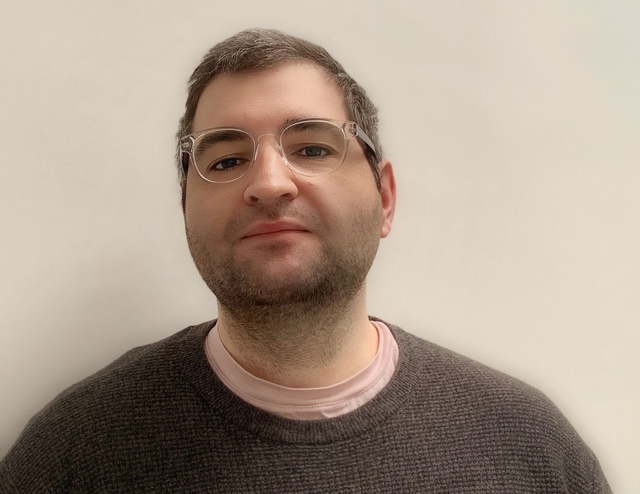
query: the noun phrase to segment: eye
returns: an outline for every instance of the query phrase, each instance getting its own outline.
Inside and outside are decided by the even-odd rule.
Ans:
[[[321,158],[326,156],[330,153],[328,149],[324,147],[317,145],[309,145],[302,148],[297,154],[304,157],[315,158]]]
[[[234,157],[228,157],[209,164],[208,169],[217,172],[221,172],[228,171],[243,164],[245,160],[240,158]]]

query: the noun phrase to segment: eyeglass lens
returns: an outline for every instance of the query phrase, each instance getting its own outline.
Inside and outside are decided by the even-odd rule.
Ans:
[[[333,172],[342,165],[346,150],[346,139],[342,128],[330,122],[316,121],[304,121],[288,126],[283,132],[280,140],[281,152],[290,166],[302,174],[313,175]],[[247,172],[255,155],[255,146],[254,139],[244,131],[232,129],[219,129],[206,132],[197,137],[194,143],[192,153],[199,172],[206,179],[215,182],[227,182],[239,178]]]

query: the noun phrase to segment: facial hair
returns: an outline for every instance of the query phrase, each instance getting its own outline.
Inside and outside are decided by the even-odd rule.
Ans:
[[[193,259],[204,281],[216,296],[221,306],[235,321],[244,325],[259,324],[264,327],[263,323],[277,315],[282,324],[286,318],[299,319],[339,312],[350,303],[363,286],[378,248],[380,227],[382,219],[379,199],[370,210],[350,218],[349,225],[342,225],[341,238],[335,239],[335,232],[331,232],[317,220],[315,215],[292,210],[290,206],[282,205],[258,208],[251,218],[244,218],[230,223],[224,234],[227,239],[237,237],[239,231],[258,218],[264,220],[273,220],[284,217],[299,219],[306,225],[312,227],[313,234],[320,236],[321,248],[314,258],[305,260],[298,276],[293,276],[287,279],[266,276],[260,269],[259,259],[238,260],[234,258],[232,247],[222,252],[214,252],[206,237],[187,227],[187,239]],[[322,235],[333,237],[332,241]],[[270,255],[278,255],[275,251]]]

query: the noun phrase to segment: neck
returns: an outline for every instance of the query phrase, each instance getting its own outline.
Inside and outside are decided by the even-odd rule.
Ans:
[[[244,312],[240,317],[219,304],[218,328],[222,342],[234,359],[247,371],[259,378],[288,387],[324,387],[343,381],[365,367],[377,353],[378,339],[377,332],[368,319],[363,288],[352,301],[340,303],[341,307],[300,307],[295,304],[288,305],[258,307],[248,313]]]

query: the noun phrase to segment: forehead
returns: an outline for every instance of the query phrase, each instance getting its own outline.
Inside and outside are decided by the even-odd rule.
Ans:
[[[306,118],[322,118],[344,120],[348,118],[343,96],[335,81],[322,69],[310,63],[289,63],[268,69],[216,76],[204,90],[198,102],[193,124],[193,132],[215,127],[239,127],[244,129],[268,132],[274,132],[288,121]]]

